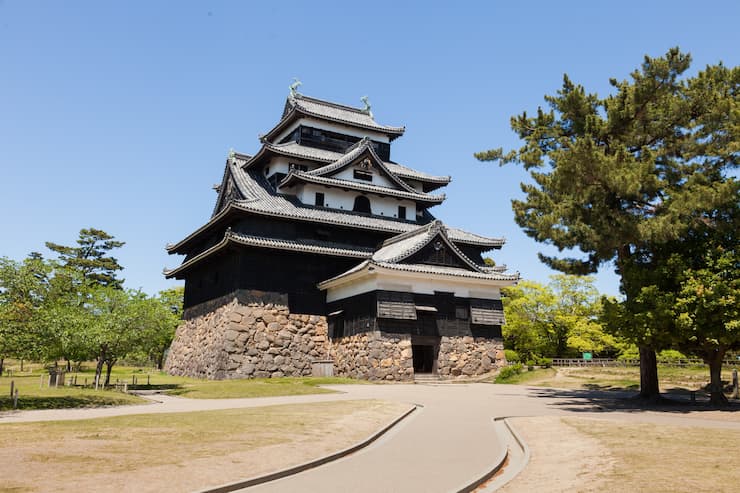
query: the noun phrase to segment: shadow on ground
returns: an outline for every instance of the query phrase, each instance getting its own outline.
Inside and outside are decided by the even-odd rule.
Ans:
[[[548,406],[552,408],[572,412],[644,412],[648,411],[684,414],[685,413],[707,411],[740,412],[740,401],[731,401],[727,406],[721,407],[711,406],[706,395],[696,392],[696,402],[692,402],[690,392],[680,391],[665,393],[661,394],[661,399],[656,402],[648,402],[637,398],[637,392],[593,389],[572,389],[536,388],[529,388],[530,396],[550,399]]]

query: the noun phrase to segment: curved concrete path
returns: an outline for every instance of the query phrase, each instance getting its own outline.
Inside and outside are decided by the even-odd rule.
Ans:
[[[424,406],[367,448],[331,463],[279,480],[253,487],[248,491],[395,492],[436,492],[459,491],[489,472],[503,452],[504,445],[492,421],[494,417],[513,416],[574,415],[670,424],[740,429],[740,420],[714,419],[718,416],[709,412],[698,418],[676,410],[658,412],[624,408],[614,402],[617,393],[560,390],[506,385],[477,384],[401,385],[346,385],[330,387],[343,393],[266,398],[202,400],[163,396],[155,396],[160,402],[148,405],[90,409],[27,411],[0,415],[0,423],[92,418],[118,415],[181,412],[356,399],[377,399],[417,404]]]

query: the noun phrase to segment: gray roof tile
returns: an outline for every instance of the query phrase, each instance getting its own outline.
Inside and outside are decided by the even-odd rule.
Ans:
[[[294,197],[277,194],[261,174],[252,170],[241,169],[244,163],[237,155],[227,166],[244,200],[232,201],[206,224],[176,244],[167,246],[168,251],[173,253],[218,220],[232,208],[256,214],[337,225],[360,229],[375,230],[397,234],[414,231],[420,227],[419,223],[383,217],[309,206],[302,204]],[[488,238],[455,228],[448,227],[445,232],[453,242],[477,246],[485,249],[500,248],[506,241],[502,239]]]
[[[264,148],[270,150],[279,154],[312,161],[320,161],[324,163],[333,163],[343,158],[348,153],[335,152],[301,145],[296,142],[293,141],[281,144],[272,144],[268,142],[263,143]],[[443,184],[448,184],[451,180],[451,176],[438,176],[425,173],[394,162],[386,161],[382,162],[388,170],[401,178],[410,179],[428,183]],[[352,152],[351,149],[346,152]]]

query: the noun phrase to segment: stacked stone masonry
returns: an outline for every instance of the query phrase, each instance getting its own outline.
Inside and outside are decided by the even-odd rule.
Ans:
[[[326,317],[314,315],[292,314],[284,304],[251,300],[245,304],[235,299],[212,311],[184,321],[178,329],[168,355],[165,368],[169,374],[212,379],[263,377],[301,376],[311,375],[313,362],[333,359],[334,375],[373,380],[408,381],[414,378],[412,342],[410,335],[369,332],[329,341]],[[469,377],[490,373],[505,364],[502,340],[476,337],[441,337],[438,349],[437,373],[444,378]]]
[[[311,374],[313,361],[327,359],[329,349],[326,318],[314,315],[291,314],[286,306],[272,303],[251,302],[244,305],[235,300],[209,313],[184,321],[178,329],[168,355],[165,369],[169,374],[213,379],[261,377],[303,376]]]

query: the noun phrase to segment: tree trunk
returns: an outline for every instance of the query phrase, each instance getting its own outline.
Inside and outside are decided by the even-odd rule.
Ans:
[[[24,370],[24,361],[21,357],[20,362],[20,372],[23,372]],[[1,370],[0,373],[1,375]]]
[[[98,359],[97,366],[96,364],[95,380],[99,385],[102,374],[103,366],[105,361],[104,357],[104,353],[101,353],[101,354]]]
[[[66,365],[67,373],[71,372],[71,361],[68,359],[66,359]]]
[[[705,352],[704,361],[709,365],[710,373],[710,382],[709,386],[710,398],[710,404],[717,406],[723,406],[728,404],[728,400],[724,394],[722,386],[721,375],[722,363],[726,350],[723,346],[716,349],[710,349]]]
[[[652,401],[656,401],[660,399],[660,395],[657,368],[657,357],[654,349],[646,346],[639,346],[640,362],[640,389],[639,398]]]
[[[4,357],[0,357],[0,376],[1,378],[4,368]]]
[[[110,377],[112,369],[116,361],[115,359],[111,360],[107,360],[106,363],[106,371],[105,386],[108,386],[110,382]]]

